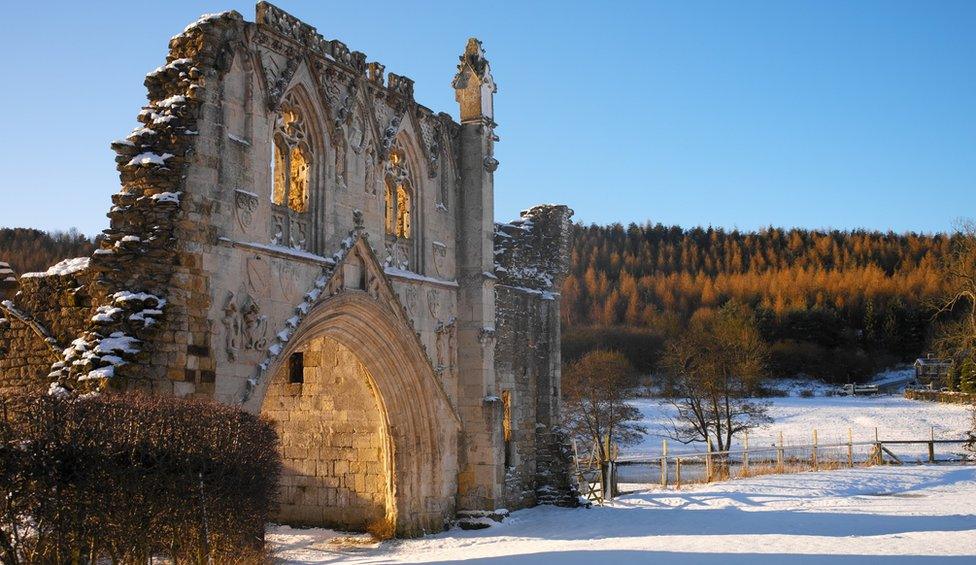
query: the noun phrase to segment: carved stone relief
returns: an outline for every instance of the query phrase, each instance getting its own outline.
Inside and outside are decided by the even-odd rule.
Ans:
[[[446,262],[447,249],[446,245],[440,242],[432,242],[432,250],[434,269],[436,274],[440,277],[446,277],[448,273],[447,272]]]
[[[268,344],[267,336],[268,326],[267,316],[261,314],[260,307],[250,294],[242,293],[239,299],[233,292],[228,291],[224,302],[222,323],[225,330],[225,350],[228,360],[236,360],[239,353],[251,350],[264,350]]]
[[[446,370],[452,373],[456,363],[456,320],[452,317],[446,322],[438,321],[435,327],[436,345],[436,369],[438,373],[442,373]]]
[[[409,270],[409,257],[407,249],[407,242],[402,239],[394,238],[388,238],[384,243],[384,266],[396,268],[403,270]]]
[[[277,109],[286,90],[299,66],[300,60],[298,57],[289,57],[286,61],[284,66],[280,67],[272,57],[265,57],[264,60],[268,94],[267,103],[268,108],[272,110]]]
[[[438,319],[441,308],[440,297],[438,291],[434,289],[427,289],[427,302],[429,313],[434,319]]]
[[[235,189],[236,217],[241,228],[245,230],[249,228],[253,220],[255,212],[258,206],[258,195],[241,189]]]
[[[383,137],[381,141],[382,149],[384,152],[384,159],[393,146],[393,145],[400,128],[401,118],[395,114],[390,120],[388,127],[383,131]]]
[[[375,153],[372,147],[368,147],[364,154],[364,182],[365,192],[370,195],[377,195],[376,180],[376,158]]]
[[[379,277],[375,276],[371,271],[367,271],[366,280],[366,291],[371,297],[378,300],[380,297],[380,288],[381,282]]]
[[[367,132],[368,124],[367,124],[364,111],[360,110],[354,116],[349,127],[349,137],[350,145],[356,154],[361,154],[365,148],[368,139]]]
[[[280,213],[272,213],[272,233],[270,243],[273,245],[284,245],[285,218],[284,214]]]
[[[346,177],[347,179],[347,145],[346,141],[341,133],[337,133],[335,152],[335,179],[336,185],[339,190],[345,190],[347,186]],[[335,131],[342,132],[341,127]]]
[[[411,318],[416,318],[418,313],[418,290],[416,286],[408,285],[404,291],[404,303]]]
[[[258,294],[263,294],[267,292],[269,288],[270,276],[270,268],[267,262],[259,256],[253,256],[246,259],[244,265],[244,279],[249,291]]]

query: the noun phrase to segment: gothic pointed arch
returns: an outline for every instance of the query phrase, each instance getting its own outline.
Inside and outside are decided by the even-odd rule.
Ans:
[[[397,535],[410,536],[441,529],[454,510],[457,481],[457,437],[461,422],[400,302],[365,238],[360,235],[335,267],[320,296],[269,366],[270,381],[260,383],[246,405],[275,418],[275,406],[294,406],[297,397],[313,395],[304,400],[309,412],[304,419],[285,418],[276,423],[284,437],[294,437],[297,445],[283,444],[283,450],[296,449],[313,429],[302,431],[294,427],[303,421],[316,422],[314,430],[326,430],[333,436],[315,436],[318,451],[299,454],[291,464],[286,456],[286,467],[302,490],[285,490],[283,503],[303,507],[313,521],[320,514],[326,516],[335,505],[373,507],[370,520],[380,515]],[[358,385],[358,393],[343,397],[330,396],[292,380],[289,363],[301,357],[313,367],[338,367],[350,359],[358,366],[329,381],[332,387]],[[363,433],[335,436],[347,411],[353,411]],[[303,376],[316,374],[307,369]]]

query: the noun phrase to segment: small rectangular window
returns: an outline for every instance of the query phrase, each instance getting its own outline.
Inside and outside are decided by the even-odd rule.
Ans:
[[[303,352],[297,352],[290,355],[288,364],[289,378],[289,383],[304,383],[304,373]]]
[[[504,452],[505,466],[507,469],[513,465],[512,448],[512,423],[511,394],[509,390],[502,391],[503,417],[502,423],[503,427]]]

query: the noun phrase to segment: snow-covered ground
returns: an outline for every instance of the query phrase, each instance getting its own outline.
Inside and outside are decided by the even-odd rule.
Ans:
[[[606,506],[587,509],[533,508],[515,512],[503,523],[481,531],[452,530],[418,539],[374,542],[366,534],[341,534],[327,529],[293,529],[286,526],[271,526],[267,537],[278,557],[288,563],[414,563],[418,562],[579,563],[751,563],[764,557],[775,563],[808,563],[947,562],[976,563],[976,465],[907,465],[761,476],[727,482],[686,486],[680,491],[653,488],[622,496]],[[773,424],[750,435],[751,450],[775,443],[781,431],[787,444],[809,444],[816,428],[820,445],[846,441],[849,427],[856,441],[873,440],[876,426],[881,439],[923,439],[934,433],[937,438],[961,438],[972,423],[969,407],[909,400],[891,395],[864,397],[825,396],[836,388],[803,381],[777,381],[789,396],[768,399]],[[634,400],[650,433],[640,444],[624,448],[624,456],[659,456],[673,407],[656,399]],[[701,448],[671,444],[671,453]],[[945,450],[961,451],[960,446],[946,446]],[[807,389],[814,397],[800,396]]]
[[[418,539],[362,544],[348,538],[332,543],[337,534],[328,530],[272,527],[267,535],[279,558],[288,563],[385,563],[454,562],[534,564],[622,563],[755,563],[758,558],[770,563],[976,563],[976,466],[934,466],[878,467],[760,477],[693,487],[679,492],[655,490],[625,496],[604,507],[573,509],[539,507],[515,512],[502,524],[480,531],[452,530]]]
[[[819,444],[842,443],[848,441],[848,429],[852,431],[854,442],[873,440],[876,426],[880,439],[928,439],[934,430],[936,438],[955,439],[964,437],[964,432],[971,427],[971,409],[966,406],[911,400],[895,395],[883,395],[859,397],[833,396],[817,396],[805,398],[791,394],[790,396],[765,399],[771,403],[769,414],[774,420],[773,424],[750,434],[750,447],[769,446],[776,442],[781,431],[787,444],[799,445],[812,443],[812,430],[817,429]],[[641,422],[649,431],[642,442],[621,449],[623,454],[631,456],[658,456],[662,449],[662,439],[666,438],[670,419],[675,413],[674,407],[656,398],[646,398],[633,401],[643,415]],[[702,445],[683,445],[670,442],[670,452],[703,451]],[[823,394],[823,386],[807,385],[819,394]],[[795,393],[799,388],[791,387],[790,392]]]

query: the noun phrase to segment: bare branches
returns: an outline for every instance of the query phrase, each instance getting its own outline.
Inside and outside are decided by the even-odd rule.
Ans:
[[[934,313],[933,318],[942,320],[933,343],[939,353],[960,363],[967,357],[971,357],[976,349],[976,223],[969,221],[959,222],[952,244],[951,250],[943,262],[942,269],[947,291],[933,306]]]
[[[763,425],[770,421],[766,414],[767,404],[747,400],[757,389],[765,368],[766,348],[749,313],[739,305],[729,304],[716,314],[694,320],[668,343],[663,363],[673,394],[666,400],[676,408],[676,417],[672,419],[669,435],[678,442],[713,441],[719,450],[728,449],[735,435],[749,429]]]
[[[635,421],[641,417],[639,411],[627,402],[631,397],[631,391],[634,384],[634,372],[628,361],[619,353],[600,350],[589,353],[565,369],[562,382],[566,427],[578,438],[582,438],[597,444],[600,455],[605,460],[610,454],[605,453],[604,437],[609,436],[618,444],[632,443],[647,431]]]

